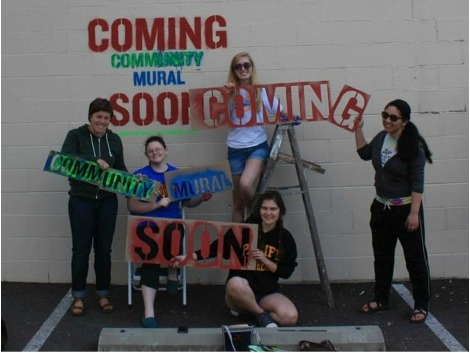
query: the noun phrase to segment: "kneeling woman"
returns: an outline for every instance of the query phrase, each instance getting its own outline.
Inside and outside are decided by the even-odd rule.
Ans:
[[[257,267],[261,267],[263,271],[239,270],[230,270],[226,283],[226,302],[231,311],[232,315],[238,316],[239,312],[247,312],[254,315],[258,326],[263,327],[291,326],[297,324],[298,312],[292,301],[280,292],[279,278],[287,279],[291,276],[296,266],[297,251],[295,240],[289,231],[283,227],[282,217],[286,214],[286,209],[281,195],[275,191],[269,191],[259,196],[253,213],[244,223],[259,224],[258,239],[258,249],[251,251],[251,256],[257,260]],[[211,244],[209,257],[215,257],[217,253],[217,240]],[[199,250],[193,253],[193,260],[202,260],[201,251]],[[175,266],[184,259],[184,256],[179,256],[174,259]]]

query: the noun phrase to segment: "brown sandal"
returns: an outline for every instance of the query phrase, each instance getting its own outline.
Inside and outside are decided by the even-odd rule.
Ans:
[[[80,316],[84,315],[85,309],[85,305],[83,299],[77,298],[73,298],[72,304],[71,305],[69,309],[70,314],[74,316]]]
[[[98,299],[98,303],[99,307],[103,313],[111,313],[114,309],[114,308],[108,297],[101,297],[99,298]]]

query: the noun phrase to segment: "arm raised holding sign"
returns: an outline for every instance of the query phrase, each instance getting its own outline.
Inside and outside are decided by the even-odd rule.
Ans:
[[[211,194],[205,194],[195,198],[181,201],[172,201],[168,196],[165,187],[160,190],[156,199],[152,201],[144,201],[134,198],[128,198],[127,206],[132,215],[143,215],[153,217],[182,219],[182,214],[181,205],[188,207],[196,207],[204,201],[210,200]],[[178,169],[167,162],[168,149],[166,144],[161,136],[150,136],[145,143],[145,154],[149,161],[147,166],[136,171],[134,174],[149,178],[157,181],[165,186],[165,180],[164,173]],[[159,286],[159,273],[160,265],[156,264],[143,263],[141,270],[141,277],[142,293],[144,304],[144,312],[143,327],[152,328],[159,326],[155,317],[154,304],[156,293]],[[173,268],[168,269],[167,287],[168,293],[175,294],[178,286],[177,274],[177,270]]]

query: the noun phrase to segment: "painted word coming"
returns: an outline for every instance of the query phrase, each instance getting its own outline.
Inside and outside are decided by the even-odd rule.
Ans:
[[[133,20],[126,18],[118,18],[110,23],[105,19],[97,18],[90,21],[88,25],[88,45],[90,50],[94,52],[104,52],[108,50],[113,50],[117,52],[126,52],[133,49],[138,51],[147,50],[157,50],[161,51],[178,49],[185,50],[190,42],[195,49],[200,49],[204,46],[210,49],[227,48],[227,34],[225,28],[227,24],[225,18],[219,15],[213,15],[203,20],[201,17],[194,17],[191,22],[186,17],[155,18],[148,21],[144,18],[137,18]]]
[[[183,220],[135,216],[128,216],[128,233],[126,251],[127,259],[133,262],[143,263],[170,264],[172,259],[176,256],[182,254],[184,240],[187,244],[186,249],[188,254],[180,264],[182,266],[190,266],[204,268],[237,269],[256,270],[256,261],[249,254],[251,250],[256,249],[257,241],[258,226],[253,224],[214,222],[195,220]],[[202,261],[195,261],[191,255],[197,250],[201,250]],[[210,248],[217,245],[217,256],[209,258]]]
[[[77,157],[70,156],[54,151],[50,151],[43,170],[99,186],[100,189],[144,200],[149,200],[156,197],[164,189],[163,185],[151,179],[146,179],[118,170],[110,168],[104,170],[100,169],[96,162],[90,161]]]
[[[194,89],[190,90],[191,124],[193,128],[205,129],[222,126],[237,127],[281,123],[281,113],[278,99],[285,108],[285,112],[288,118],[284,123],[293,123],[295,114],[299,116],[301,121],[311,121],[326,120],[340,127],[350,131],[355,131],[355,118],[362,116],[370,98],[368,94],[349,86],[344,86],[334,103],[331,102],[329,81],[315,81],[311,82],[281,83],[262,85],[255,85],[247,87],[235,87],[233,94],[224,87]],[[262,111],[263,121],[257,121],[257,115],[258,109],[255,104],[257,93],[261,90],[266,93],[269,108],[264,103]],[[229,109],[230,104],[234,104],[233,111],[235,116],[230,116]],[[246,119],[246,109],[251,111],[251,119]],[[277,110],[273,116],[269,116],[267,111]]]

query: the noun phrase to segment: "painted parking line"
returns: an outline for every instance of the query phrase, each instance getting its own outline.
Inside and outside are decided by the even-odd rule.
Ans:
[[[71,290],[69,290],[55,309],[32,338],[25,347],[22,351],[28,351],[35,352],[39,351],[47,339],[58,324],[64,315],[67,311],[71,301],[72,297]]]
[[[460,344],[453,336],[450,332],[446,330],[444,326],[429,312],[425,323],[442,342],[451,352],[456,352],[467,351],[467,349]],[[394,289],[412,309],[414,306],[414,301],[412,295],[408,289],[402,284],[392,284]]]

